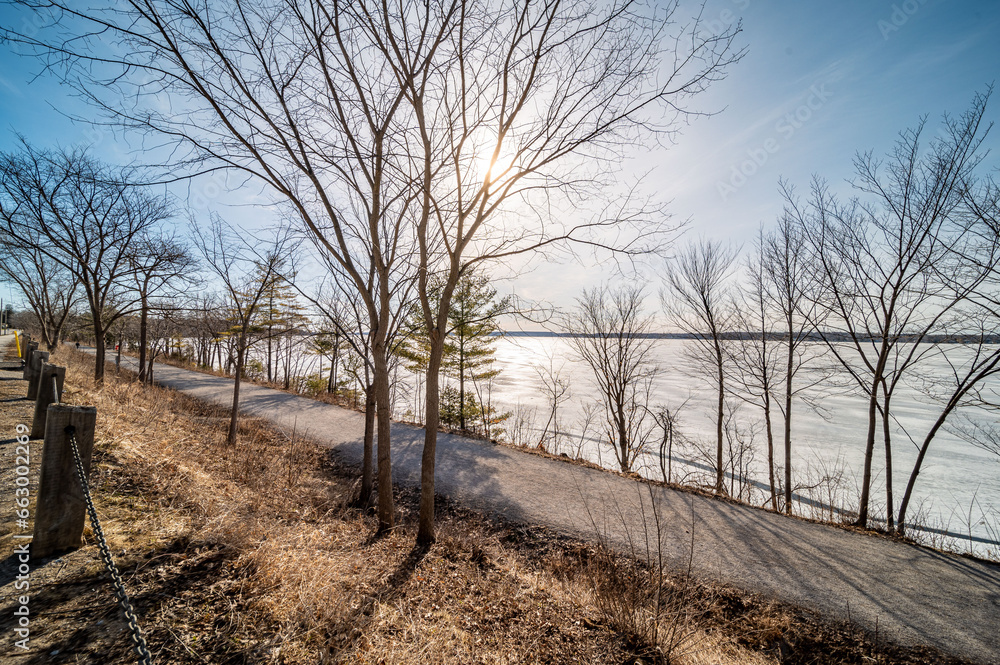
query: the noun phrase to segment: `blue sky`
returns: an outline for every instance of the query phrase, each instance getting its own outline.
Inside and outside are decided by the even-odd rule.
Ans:
[[[750,50],[728,77],[692,103],[701,111],[720,110],[714,117],[696,119],[670,148],[637,156],[635,170],[651,171],[649,185],[671,200],[675,218],[690,220],[689,236],[702,235],[749,244],[761,223],[770,224],[782,209],[776,182],[783,177],[804,189],[815,172],[844,192],[856,150],[887,151],[898,132],[927,114],[932,135],[943,112],[962,113],[977,91],[983,91],[1000,74],[1000,2],[952,0],[840,0],[836,2],[770,0],[709,0],[704,15],[712,28],[743,20],[742,44]],[[0,151],[12,148],[18,131],[37,145],[96,143],[95,152],[106,160],[131,160],[130,147],[106,131],[72,123],[60,113],[87,115],[89,111],[48,76],[30,80],[39,65],[12,53],[9,46],[0,46]],[[515,282],[522,295],[565,301],[582,285],[600,280],[600,271],[543,265]],[[210,194],[195,207],[208,208],[225,197],[212,197],[212,188],[199,185],[196,189]],[[1000,91],[988,110],[988,120],[1000,119]],[[24,20],[3,6],[0,22]],[[244,211],[240,216],[267,220],[269,214]],[[998,147],[1000,127],[987,144]],[[684,4],[680,13],[691,13],[691,3]]]
[[[691,218],[693,232],[715,237],[749,241],[760,224],[772,222],[782,208],[776,187],[779,177],[805,188],[813,172],[838,185],[851,175],[853,155],[859,150],[887,151],[900,131],[928,115],[928,129],[935,133],[943,112],[962,113],[977,91],[982,91],[1000,75],[1000,3],[933,0],[902,2],[861,1],[819,2],[778,2],[758,0],[718,0],[709,5],[708,14],[718,21],[727,10],[742,17],[748,54],[726,79],[702,98],[707,109],[725,107],[724,111],[689,128],[674,148],[656,157],[657,172],[680,217]],[[988,112],[989,119],[1000,118],[1000,99],[994,99]],[[989,143],[996,146],[1000,138],[994,134]]]

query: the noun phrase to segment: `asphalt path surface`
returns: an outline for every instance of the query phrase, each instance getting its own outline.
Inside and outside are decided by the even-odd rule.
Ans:
[[[674,565],[685,565],[691,553],[694,573],[816,611],[831,618],[852,620],[869,631],[903,644],[923,644],[981,663],[1000,665],[1000,566],[896,542],[887,539],[787,517],[762,510],[641,483],[623,477],[455,435],[438,434],[436,491],[462,504],[521,522],[542,525],[561,533],[592,540],[599,536],[614,545],[643,554],[656,551],[656,521],[662,525],[662,552]],[[363,414],[302,397],[245,383],[241,387],[241,412],[265,418],[288,431],[294,430],[334,449],[343,461],[360,465],[362,453]],[[154,373],[155,382],[208,402],[231,405],[232,380],[157,363]],[[396,483],[419,484],[423,429],[394,423],[392,445],[393,478]],[[123,364],[134,368],[134,361],[123,357]]]

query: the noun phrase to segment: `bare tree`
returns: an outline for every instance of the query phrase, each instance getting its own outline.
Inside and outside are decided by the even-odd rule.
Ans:
[[[554,355],[549,354],[547,366],[540,364],[535,366],[535,373],[538,378],[548,406],[548,415],[538,441],[539,446],[545,448],[551,426],[553,447],[551,452],[558,453],[560,429],[559,407],[569,399],[570,384],[568,379],[563,376],[564,362],[556,367]]]
[[[674,446],[684,438],[679,428],[680,422],[680,415],[690,398],[675,407],[665,404],[658,405],[651,410],[651,414],[660,428],[662,435],[659,446],[658,457],[663,483],[673,483],[673,462]]]
[[[196,264],[187,246],[176,235],[160,233],[156,234],[145,234],[138,239],[132,252],[128,257],[134,280],[139,303],[138,359],[139,365],[138,379],[141,383],[147,380],[147,355],[148,319],[151,308],[156,309],[171,308],[175,303],[157,304],[158,300],[173,301],[178,297],[183,286],[192,284],[195,279],[194,271]]]
[[[241,238],[219,218],[214,217],[207,232],[192,224],[195,245],[208,266],[219,278],[235,315],[235,360],[233,398],[227,440],[227,445],[234,446],[237,440],[240,389],[246,363],[252,323],[259,310],[263,299],[274,281],[280,278],[279,268],[286,259],[284,255],[286,239],[279,235],[274,244],[263,253],[251,252]]]
[[[736,260],[736,251],[718,242],[702,239],[687,246],[672,262],[666,274],[666,286],[660,297],[668,317],[675,326],[690,337],[689,352],[693,361],[704,368],[713,378],[717,407],[715,416],[716,428],[715,491],[720,494],[725,493],[723,452],[725,443],[724,428],[727,389],[726,380],[726,364],[729,355],[725,347],[734,322],[734,310],[727,280]]]
[[[224,334],[227,328],[226,322],[221,312],[223,308],[218,294],[210,292],[201,295],[190,305],[184,321],[185,337],[191,339],[195,349],[195,360],[198,365],[212,369],[218,368],[222,370],[225,366],[222,348]]]
[[[652,383],[659,370],[653,359],[653,318],[642,313],[644,290],[639,286],[624,286],[617,288],[603,286],[583,293],[577,301],[577,311],[567,317],[565,329],[572,334],[570,341],[579,356],[590,367],[604,407],[607,439],[613,450],[622,472],[630,472],[650,435],[650,428],[646,419]]]
[[[422,175],[400,164],[402,123],[413,116],[402,112],[407,78],[427,69],[450,24],[418,21],[426,5],[419,2],[372,6],[356,3],[285,0],[270,2],[173,3],[168,0],[99,4],[81,8],[70,2],[42,3],[26,0],[19,4],[37,13],[44,25],[31,35],[4,29],[3,36],[34,50],[85,98],[127,129],[156,134],[171,144],[182,158],[172,165],[170,177],[182,177],[221,168],[235,170],[263,182],[286,203],[331,262],[338,265],[363,300],[372,337],[373,374],[378,414],[379,531],[393,526],[390,444],[390,392],[388,328],[398,283],[412,278],[410,205]],[[404,76],[380,51],[384,30],[415,30]],[[157,102],[168,95],[183,102],[166,105]],[[86,38],[98,32],[102,37],[96,42]]]
[[[377,337],[372,327],[368,305],[341,266],[320,247],[317,256],[328,276],[317,289],[311,290],[296,282],[292,282],[295,287],[323,316],[326,324],[334,330],[337,344],[346,344],[360,363],[354,373],[365,395],[365,427],[363,440],[362,477],[359,505],[368,506],[375,483],[376,463],[375,456],[376,427],[380,419],[388,421],[392,410],[391,387],[387,384],[381,409],[376,384],[376,367],[375,358]],[[388,355],[384,370],[388,373],[402,343],[407,314],[410,310],[414,279],[400,275],[385,294],[387,303],[381,328],[384,335],[383,345]],[[378,292],[378,272],[373,269],[368,271],[366,288]],[[388,464],[389,444],[378,443],[378,464]],[[386,442],[385,433],[378,429],[378,442]],[[387,481],[380,471],[379,484],[380,489]],[[334,377],[331,367],[331,382]]]
[[[927,453],[933,440],[960,408],[973,406],[993,410],[1000,409],[1000,403],[995,396],[983,390],[984,382],[1000,373],[1000,350],[994,342],[1000,331],[1000,320],[993,312],[988,317],[989,329],[984,323],[984,319],[969,320],[961,336],[962,343],[954,345],[955,349],[941,355],[949,370],[948,378],[938,377],[924,387],[926,393],[944,406],[921,442],[900,503],[895,528],[900,535],[904,535],[906,528],[905,519],[917,480]],[[1000,452],[996,445],[995,429],[974,423],[972,427],[958,428],[957,433],[971,443],[988,450],[993,449]],[[959,354],[970,356],[957,361],[950,356]],[[980,326],[977,333],[974,326]]]
[[[825,349],[819,344],[807,345],[812,326],[799,312],[805,305],[805,291],[808,287],[803,240],[788,217],[782,216],[775,230],[766,233],[761,229],[752,254],[748,258],[733,324],[739,336],[731,342],[730,351],[733,357],[727,381],[737,388],[736,395],[761,409],[764,422],[771,507],[777,512],[780,502],[788,515],[792,512],[791,428],[793,399],[799,398],[815,411],[822,414],[815,399],[806,396],[829,378],[830,372],[816,362]],[[783,421],[784,478],[782,483],[784,492],[779,503],[779,484],[775,474],[775,422],[780,416]]]
[[[43,255],[74,275],[83,291],[89,307],[96,348],[95,381],[102,382],[104,373],[106,333],[114,322],[132,311],[128,280],[131,274],[130,257],[139,238],[171,215],[164,198],[153,196],[135,181],[136,173],[100,164],[80,150],[48,151],[37,150],[25,143],[20,154],[6,154],[0,157],[0,218],[10,239],[25,246],[33,246]]]
[[[778,219],[777,228],[762,236],[759,247],[763,293],[768,305],[778,317],[774,330],[784,356],[779,381],[783,383],[780,402],[783,421],[784,481],[784,509],[787,515],[792,513],[792,428],[793,399],[802,397],[811,389],[824,383],[829,372],[819,370],[813,363],[824,353],[816,344],[809,345],[813,325],[822,325],[822,320],[815,307],[810,307],[807,295],[811,278],[810,268],[803,235],[791,216],[784,214]],[[808,380],[802,381],[806,366],[813,371]],[[809,403],[810,407],[818,411],[816,403]]]
[[[438,422],[440,417],[439,378],[452,296],[464,273],[481,263],[564,248],[575,242],[630,257],[663,249],[677,229],[660,208],[610,190],[619,185],[613,169],[624,147],[643,138],[670,136],[687,112],[684,102],[722,76],[727,66],[742,55],[732,47],[739,26],[711,36],[701,32],[697,17],[687,24],[672,22],[677,3],[650,11],[631,0],[619,0],[606,4],[522,0],[511,4],[458,3],[441,8],[428,5],[428,13],[447,36],[435,58],[435,66],[417,71],[409,64],[421,39],[401,30],[387,29],[383,49],[404,82],[417,129],[409,135],[413,169],[422,176],[416,229],[419,253],[418,289],[425,329],[431,342],[426,385],[426,425],[421,477],[421,504],[417,540],[424,545],[434,540],[434,476]],[[593,199],[616,200],[590,219],[581,219],[570,210],[594,209]],[[433,275],[443,284],[437,299],[430,298]],[[413,11],[415,22],[425,22],[422,10]]]
[[[737,500],[748,504],[757,503],[757,484],[754,478],[758,436],[760,429],[758,421],[743,418],[741,412],[745,404],[741,402],[731,401],[727,405],[726,423],[724,427],[728,460],[727,465],[730,481],[728,495]]]
[[[980,95],[960,118],[946,118],[944,131],[925,148],[921,139],[926,120],[901,133],[894,148],[883,161],[866,152],[855,158],[857,198],[841,204],[817,178],[807,207],[788,194],[786,209],[804,234],[814,277],[809,304],[818,320],[814,328],[869,403],[861,493],[857,525],[868,525],[873,456],[880,415],[885,453],[886,512],[889,528],[893,527],[894,510],[890,426],[892,397],[901,380],[921,361],[938,354],[933,335],[945,329],[953,313],[987,277],[988,271],[977,269],[962,258],[972,253],[960,222],[967,210],[966,193],[984,153],[981,148],[987,130],[981,123],[989,95]],[[960,281],[943,275],[963,275]]]
[[[747,402],[760,408],[764,419],[764,430],[767,448],[767,463],[771,508],[778,512],[778,500],[775,473],[774,436],[774,397],[780,381],[781,344],[776,333],[779,321],[769,299],[769,270],[763,257],[764,245],[763,234],[761,231],[754,253],[749,256],[745,269],[746,281],[738,292],[737,306],[734,311],[733,324],[738,338],[732,341],[729,348],[733,362],[727,363],[729,384],[739,388],[734,393]]]
[[[37,238],[26,245],[9,240],[0,242],[0,281],[6,281],[14,285],[24,294],[29,306],[38,320],[42,342],[50,352],[54,351],[63,335],[71,312],[79,299],[79,279],[62,265],[50,260],[40,248],[40,244]]]
[[[993,178],[987,177],[980,183],[969,174],[963,185],[963,200],[957,221],[962,237],[969,241],[953,248],[960,253],[959,265],[966,269],[955,271],[956,264],[952,262],[939,266],[942,280],[976,285],[950,322],[950,330],[941,356],[949,369],[947,377],[937,377],[923,386],[925,392],[944,407],[922,440],[900,504],[896,524],[897,532],[904,535],[906,514],[924,460],[933,440],[960,408],[969,406],[990,411],[1000,410],[1000,403],[994,390],[985,390],[986,381],[1000,373],[1000,347],[995,343],[1000,335],[1000,187]],[[973,427],[955,427],[956,432],[972,444],[1000,454],[995,428],[973,421]],[[976,100],[984,105],[986,99]],[[975,104],[972,112],[979,111]]]
[[[147,322],[147,350],[145,366],[146,383],[152,384],[154,377],[154,362],[161,354],[170,355],[172,343],[181,336],[187,328],[185,318],[185,309],[175,304],[160,303],[150,309],[150,316]]]

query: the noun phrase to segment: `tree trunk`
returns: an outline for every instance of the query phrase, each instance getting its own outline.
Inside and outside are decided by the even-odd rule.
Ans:
[[[290,389],[290,375],[292,352],[292,341],[290,333],[286,340],[286,348],[284,372],[284,380],[283,385],[285,390]]]
[[[378,533],[385,533],[394,526],[390,443],[391,439],[391,410],[389,404],[389,378],[386,347],[384,339],[377,339],[373,347],[375,400],[376,400],[377,438],[378,513]],[[381,332],[380,337],[385,335]]]
[[[328,386],[328,393],[336,393],[337,379],[337,368],[339,357],[339,333],[335,333],[335,337],[331,360],[331,369]]]
[[[770,388],[765,386],[764,397],[764,411],[767,442],[768,465],[770,489],[772,509],[777,513],[778,507],[774,461],[774,441],[771,411]]]
[[[950,414],[958,404],[958,398],[953,397],[949,402],[946,408],[939,416],[923,441],[908,480],[900,506],[896,526],[897,533],[902,536],[905,532],[905,517],[915,484],[921,469],[924,458],[931,442]]]
[[[667,463],[667,483],[672,482],[672,450],[674,439],[674,427],[672,421],[669,426],[669,432],[667,452],[668,456]]]
[[[267,382],[271,384],[273,375],[272,373],[273,353],[273,339],[272,332],[273,326],[272,322],[273,318],[273,297],[269,302],[267,337]]]
[[[337,379],[339,360],[339,343],[335,343],[334,352],[335,354],[332,360],[332,364],[333,363],[331,376],[332,380],[332,392],[336,394],[337,388]]]
[[[890,396],[886,390],[884,390],[883,421],[883,431],[885,454],[885,470],[886,498],[887,502],[886,507],[886,519],[887,529],[890,531],[894,530],[893,515],[894,508],[893,495],[892,463],[891,446],[891,438],[889,418]],[[883,381],[883,387],[885,387],[885,381]]]
[[[365,419],[363,450],[362,484],[359,499],[359,505],[364,508],[370,505],[375,473],[373,456],[376,416],[376,400],[374,383],[370,383],[366,388]]]
[[[854,525],[867,529],[873,456],[877,423],[879,379],[877,379],[872,386],[869,405],[868,428],[866,443],[863,478],[858,517]]]
[[[659,448],[659,464],[664,484],[665,483],[669,483],[670,480],[667,468],[667,464],[668,462],[666,457],[669,440],[669,433],[668,426],[664,424],[663,434]]]
[[[794,332],[789,321],[789,330],[788,351],[785,384],[785,407],[784,438],[785,514],[792,515],[792,476],[791,453],[791,422],[793,389],[794,355],[794,346],[792,341]]]
[[[243,324],[238,344],[234,382],[233,397],[229,428],[227,436],[227,445],[231,446],[235,446],[237,439],[237,433],[239,409],[239,402],[241,382],[246,353],[246,327],[248,326]]]
[[[94,379],[96,384],[102,384],[104,380],[104,376],[106,357],[106,349],[105,330],[98,317],[95,316],[94,322],[95,344],[95,366]]]
[[[723,359],[721,349],[716,340],[716,355],[718,394],[717,407],[717,445],[716,458],[717,470],[715,488],[716,495],[725,493],[724,479],[723,456],[724,435],[723,430],[724,408],[724,386]]]
[[[466,431],[465,405],[465,365],[464,340],[460,335],[459,342],[459,407],[460,429],[463,433]]]
[[[423,546],[431,545],[435,540],[434,527],[434,492],[437,432],[440,416],[439,374],[443,355],[444,337],[434,330],[430,336],[430,350],[426,375],[425,392],[425,438],[422,456],[421,477],[421,494],[418,527],[417,544]]]
[[[618,446],[620,453],[619,460],[622,472],[626,474],[630,472],[629,446],[628,435],[623,405],[619,404],[618,406],[617,421],[616,425],[618,430]]]
[[[147,337],[148,315],[148,304],[147,299],[144,295],[141,299],[141,304],[139,328],[139,339],[138,362],[139,366],[138,379],[140,383],[146,383],[146,369],[145,369],[147,354]]]
[[[44,346],[51,353],[53,352],[57,345],[53,338],[54,337],[50,332],[48,324],[47,324],[43,315],[38,314],[36,309],[36,315],[38,318],[41,325],[41,333],[42,337],[40,347]]]
[[[486,441],[492,441],[491,434],[491,416],[492,408],[491,397],[487,397],[488,402],[484,402],[481,396],[480,398],[479,403],[480,409],[480,418],[482,423],[483,431]],[[479,392],[477,386],[476,388],[477,392]],[[475,387],[475,379],[473,379]]]

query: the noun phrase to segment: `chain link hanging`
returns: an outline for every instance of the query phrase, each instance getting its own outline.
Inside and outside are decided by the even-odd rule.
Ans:
[[[152,665],[153,661],[145,641],[134,610],[129,599],[119,572],[111,556],[110,550],[106,541],[91,498],[89,484],[82,463],[75,435],[75,429],[71,426],[66,428],[75,461],[76,471],[82,488],[88,514],[91,522],[92,528],[97,540],[101,556],[106,568],[112,579],[112,585],[119,604],[127,620],[134,649],[142,665]]]

